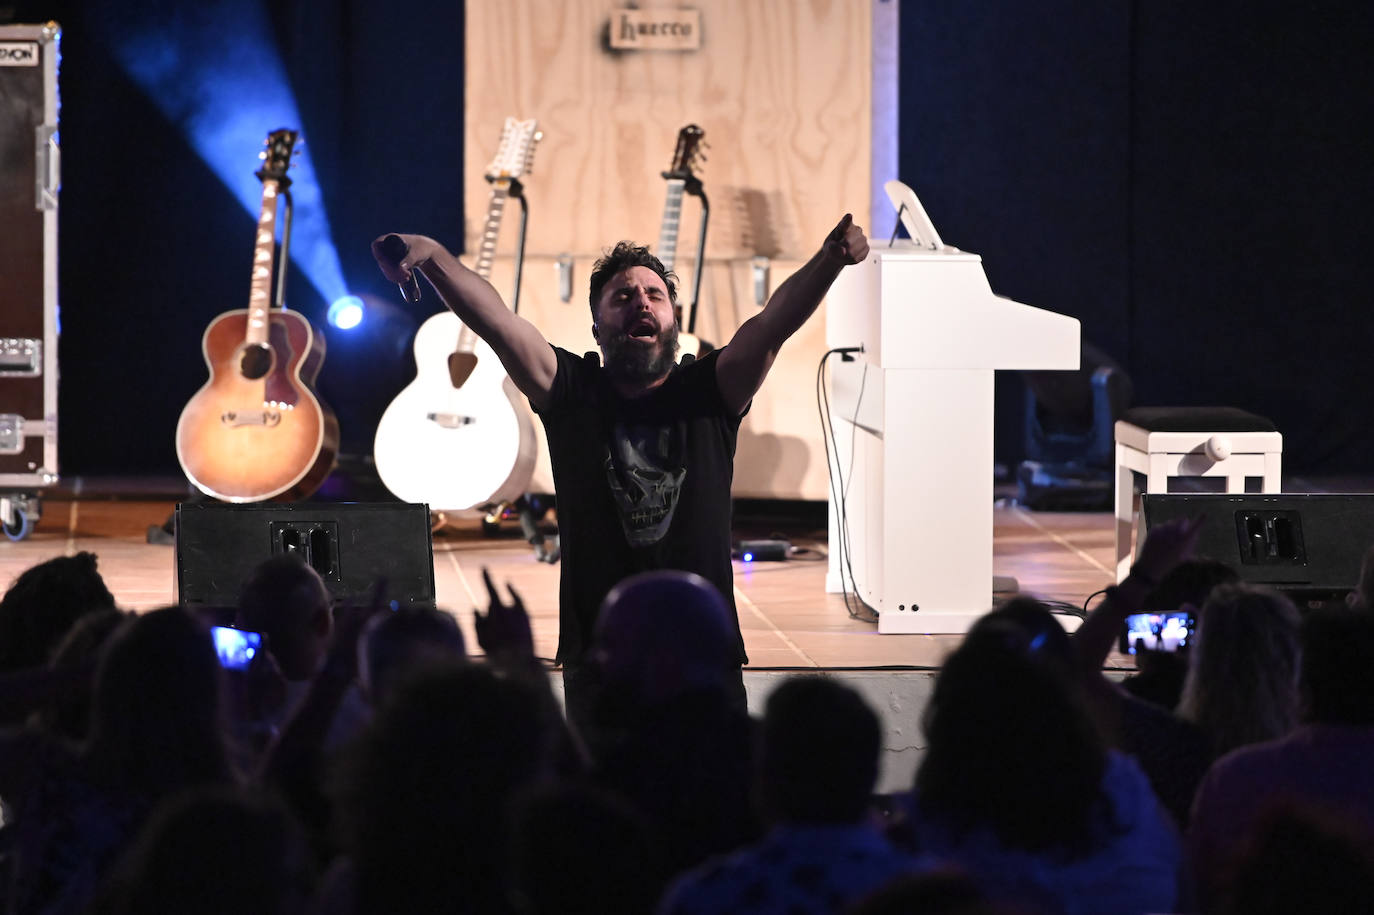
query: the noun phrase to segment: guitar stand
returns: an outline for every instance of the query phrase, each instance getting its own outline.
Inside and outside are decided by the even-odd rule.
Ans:
[[[483,533],[494,536],[499,530],[502,519],[512,512],[516,514],[523,536],[533,549],[536,557],[539,561],[554,564],[560,560],[561,554],[558,534],[546,535],[539,529],[536,514],[536,507],[529,496],[521,496],[513,502],[504,502],[494,507],[482,520]],[[543,511],[537,513],[542,516]]]
[[[689,333],[694,334],[698,307],[700,300],[700,290],[704,265],[705,245],[710,214],[710,207],[701,181],[694,176],[684,184],[684,191],[698,199],[702,210],[699,228],[697,258],[694,271],[691,312],[689,317],[688,326],[684,329]]]
[[[146,543],[154,545],[174,545],[176,529],[175,525],[176,515],[175,506],[161,525],[148,525],[146,532]],[[188,482],[188,497],[179,501],[183,504],[198,504],[215,500]]]
[[[554,564],[562,557],[557,534],[547,536],[539,530],[534,508],[528,496],[521,496],[512,503],[503,503],[492,510],[483,521],[483,531],[495,532],[504,516],[512,509],[516,512],[522,532],[526,540],[533,548],[538,561]],[[519,309],[523,263],[529,214],[529,206],[520,180],[511,178],[507,193],[518,201],[521,209],[515,258],[514,288],[511,309],[514,314],[519,314]]]
[[[538,529],[533,509],[528,499],[522,496],[517,502],[519,522],[528,543],[533,547],[536,557],[539,561],[554,564],[561,558],[561,549],[558,534],[546,536]]]
[[[517,238],[517,246],[514,262],[514,289],[511,307],[512,313],[519,315],[520,296],[522,273],[529,212],[529,207],[527,199],[523,193],[523,184],[517,179],[511,179],[507,193],[509,197],[514,197],[520,204],[521,212]]]

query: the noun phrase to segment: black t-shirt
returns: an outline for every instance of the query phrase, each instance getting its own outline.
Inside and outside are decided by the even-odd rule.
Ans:
[[[579,664],[589,648],[600,604],[609,591],[625,577],[646,570],[675,569],[697,572],[721,591],[738,632],[731,561],[731,487],[736,440],[741,419],[723,401],[715,379],[717,351],[674,368],[664,383],[641,398],[625,399],[613,389],[595,352],[582,357],[553,346],[558,365],[548,405],[540,414],[546,430],[556,494],[561,553],[559,662]],[[746,661],[742,639],[738,637],[738,660]]]

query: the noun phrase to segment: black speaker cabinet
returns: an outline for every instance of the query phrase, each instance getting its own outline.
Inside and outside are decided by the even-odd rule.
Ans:
[[[1142,516],[1145,529],[1175,518],[1205,516],[1196,554],[1225,562],[1238,570],[1243,580],[1264,584],[1310,597],[1329,597],[1344,594],[1356,586],[1364,553],[1374,542],[1374,494],[1146,494],[1142,496]]]
[[[435,607],[435,593],[429,508],[420,504],[383,503],[277,503],[231,504],[205,502],[178,504],[175,510],[177,599],[187,607],[209,609],[235,607],[242,585],[261,561],[280,553],[295,553],[318,571],[338,603],[365,604],[378,577],[386,577],[388,597],[403,606]]]

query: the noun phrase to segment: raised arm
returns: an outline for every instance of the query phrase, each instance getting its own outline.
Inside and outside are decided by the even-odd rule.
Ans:
[[[1114,645],[1128,615],[1140,611],[1147,595],[1178,562],[1191,556],[1198,540],[1202,518],[1173,519],[1151,529],[1142,544],[1139,556],[1127,578],[1115,587],[1108,590],[1107,597],[1098,604],[1071,636],[1084,671],[1097,675]]]
[[[434,239],[417,235],[385,235],[373,241],[372,251],[384,275],[391,281],[404,285],[410,283],[412,269],[420,272],[434,288],[446,306],[491,347],[501,361],[511,379],[537,410],[547,406],[557,364],[552,348],[533,324],[510,311],[495,289]],[[393,256],[398,250],[390,238],[398,238],[404,245],[404,255],[398,259]]]
[[[738,412],[742,412],[764,381],[782,344],[813,314],[840,271],[846,266],[859,263],[868,256],[869,246],[863,230],[853,223],[851,214],[846,214],[827,237],[819,251],[800,269],[782,283],[769,299],[763,310],[743,323],[719,356],[716,369],[718,387],[727,405]]]

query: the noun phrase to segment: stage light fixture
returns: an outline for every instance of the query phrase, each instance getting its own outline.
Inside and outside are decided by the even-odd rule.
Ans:
[[[340,330],[351,330],[360,325],[364,319],[366,311],[363,299],[355,295],[346,295],[335,300],[330,306],[327,313],[327,319],[330,325]]]

